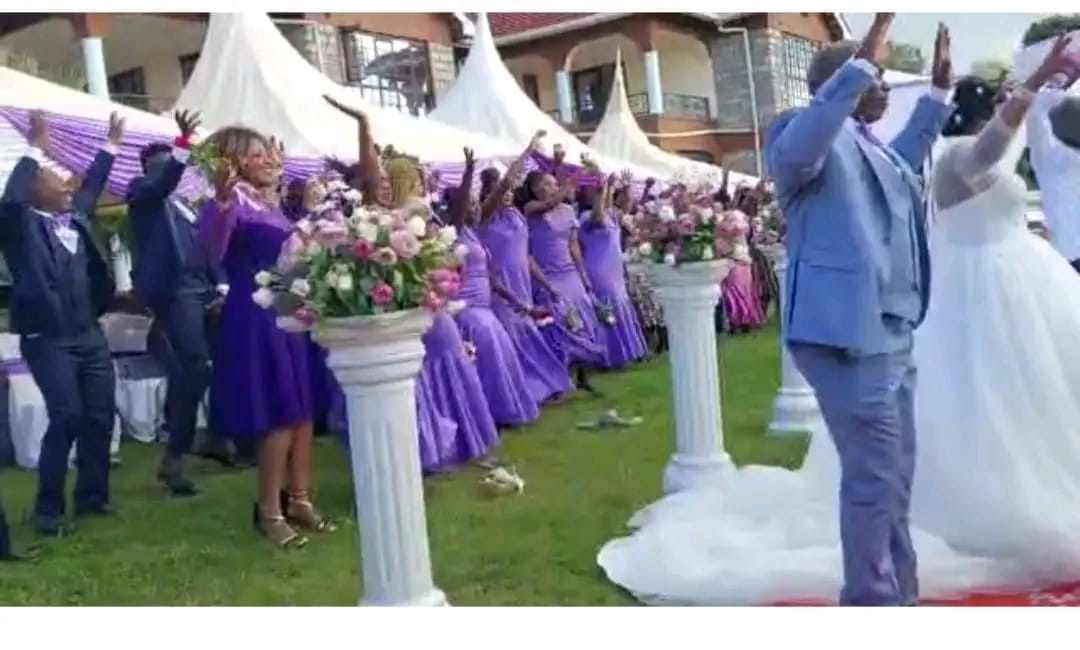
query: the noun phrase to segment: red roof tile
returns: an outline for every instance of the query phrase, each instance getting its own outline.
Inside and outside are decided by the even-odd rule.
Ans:
[[[520,33],[594,15],[593,13],[490,13],[488,16],[493,35],[497,37]]]

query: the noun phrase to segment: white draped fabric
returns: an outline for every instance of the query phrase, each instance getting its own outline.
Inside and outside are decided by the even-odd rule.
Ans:
[[[654,175],[659,180],[666,180],[667,175],[616,157],[605,156],[587,146],[543,111],[525,94],[502,61],[495,46],[486,14],[480,13],[474,25],[474,36],[467,59],[455,81],[429,116],[432,120],[514,144],[519,153],[538,130],[546,130],[547,136],[543,144],[546,153],[550,154],[552,145],[561,144],[567,153],[567,162],[577,164],[583,153],[589,155],[606,171],[617,172],[628,168],[640,180]]]
[[[329,94],[342,104],[362,111],[367,115],[376,141],[416,156],[426,162],[451,162],[461,160],[463,147],[472,147],[479,159],[517,156],[523,146],[458,129],[426,118],[418,118],[366,102],[358,89],[339,85],[309,64],[263,13],[211,13],[200,60],[176,103],[178,108],[201,111],[204,127],[211,130],[240,123],[273,135],[284,141],[289,155],[316,158],[326,156],[355,160],[357,156],[356,122],[327,104],[321,95]]]

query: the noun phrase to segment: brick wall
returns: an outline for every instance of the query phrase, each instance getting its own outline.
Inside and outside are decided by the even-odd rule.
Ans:
[[[311,22],[302,23],[278,22],[278,28],[290,43],[314,66],[336,82],[341,83],[345,82],[345,67],[339,32],[334,25]]]

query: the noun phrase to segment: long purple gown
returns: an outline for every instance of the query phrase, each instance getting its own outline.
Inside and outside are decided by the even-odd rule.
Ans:
[[[418,380],[418,400],[431,409],[420,417],[434,417],[437,421],[448,420],[456,427],[452,432],[442,425],[431,431],[432,437],[421,436],[421,454],[425,472],[445,471],[479,457],[498,442],[498,432],[474,364],[465,354],[464,343],[453,319],[445,314],[437,314],[430,329],[424,336],[425,356]]]
[[[612,308],[615,321],[613,325],[601,323],[600,338],[606,349],[608,368],[618,368],[647,356],[647,345],[637,315],[628,293],[621,241],[621,230],[614,210],[609,210],[602,223],[594,222],[591,212],[583,213],[578,235],[586,268],[596,299]]]
[[[519,426],[539,418],[538,401],[534,399],[528,388],[524,372],[512,342],[504,327],[491,309],[492,297],[487,251],[470,227],[461,227],[459,231],[458,243],[466,247],[467,253],[462,272],[462,282],[457,298],[465,302],[465,308],[454,317],[464,341],[471,342],[476,350],[475,366],[494,421],[501,426]]]
[[[558,356],[531,317],[516,311],[503,297],[493,296],[492,309],[510,336],[524,372],[529,390],[535,401],[541,404],[550,399],[572,391],[574,387],[566,370],[566,362]],[[516,207],[508,206],[500,210],[482,227],[475,232],[490,254],[489,261],[492,273],[510,293],[524,303],[531,302],[533,291],[529,266],[528,231],[524,218]]]
[[[230,290],[222,309],[219,332],[221,351],[212,367],[211,398],[218,411],[223,430],[233,437],[261,438],[274,429],[312,422],[315,412],[312,378],[319,373],[311,367],[324,361],[313,353],[308,335],[289,333],[277,327],[275,314],[256,305],[251,296],[256,288],[254,274],[275,265],[282,245],[296,227],[279,209],[237,189],[233,199],[233,207],[224,214],[213,201],[204,208],[199,229],[200,242],[212,261],[220,261],[228,279]]]
[[[559,293],[560,303],[554,304],[550,295],[538,286],[534,287],[535,303],[550,307],[556,313],[556,322],[542,330],[549,343],[567,362],[604,367],[606,363],[606,355],[599,338],[599,324],[596,318],[593,302],[586,290],[570,252],[570,238],[576,237],[577,221],[573,208],[566,204],[562,204],[542,215],[535,215],[527,219],[529,235],[528,247],[530,254],[553,287]],[[571,323],[571,313],[576,315],[577,324]]]

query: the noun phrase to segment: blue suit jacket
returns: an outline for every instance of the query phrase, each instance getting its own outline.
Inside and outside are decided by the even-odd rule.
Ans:
[[[137,177],[131,181],[127,192],[128,214],[134,237],[133,265],[132,278],[136,293],[146,304],[153,306],[171,298],[175,293],[183,271],[197,252],[181,244],[177,230],[180,220],[186,220],[169,199],[178,185],[187,166],[171,157],[154,175]],[[211,282],[217,282],[217,274],[212,271],[208,274]]]
[[[930,270],[919,171],[953,108],[926,96],[920,101],[906,127],[889,146],[900,169],[858,131],[852,116],[863,92],[875,82],[875,77],[849,61],[817,91],[810,105],[781,114],[770,126],[767,136],[766,158],[786,224],[785,236],[789,262],[786,276],[784,321],[786,341],[824,345],[844,349],[855,354],[875,354],[896,351],[897,331],[885,322],[884,296],[896,273],[917,277],[921,308],[914,319],[916,326],[924,318],[930,287]],[[894,232],[907,238],[910,218],[915,220],[917,255],[898,256],[889,248]]]
[[[38,162],[27,156],[18,161],[9,178],[0,201],[0,249],[6,258],[13,280],[10,308],[11,330],[18,334],[60,335],[64,318],[59,294],[56,289],[60,276],[46,220],[30,209],[30,188],[39,169]],[[91,299],[98,316],[111,305],[115,287],[109,270],[90,234],[89,220],[103,191],[114,161],[113,154],[102,151],[97,154],[87,171],[82,185],[73,197],[72,208],[75,213],[72,224],[79,234],[87,255]]]

